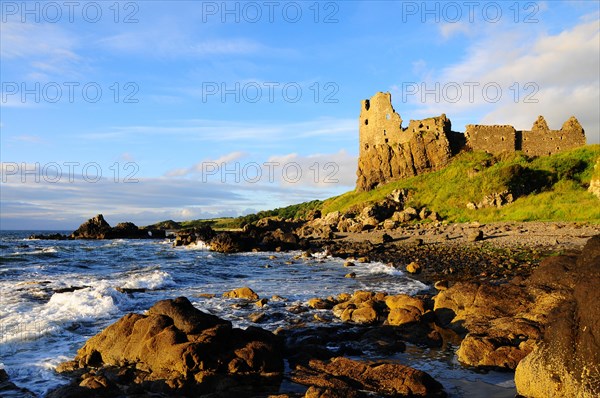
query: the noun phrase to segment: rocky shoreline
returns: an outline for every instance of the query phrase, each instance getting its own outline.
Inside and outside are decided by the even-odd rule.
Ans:
[[[157,396],[258,397],[362,397],[370,394],[382,397],[446,396],[442,386],[426,373],[394,362],[378,361],[358,361],[351,358],[366,351],[385,353],[404,352],[408,343],[436,349],[452,344],[459,346],[457,356],[460,363],[473,368],[516,370],[515,380],[518,392],[527,397],[596,397],[600,387],[597,365],[599,357],[597,334],[600,312],[594,304],[600,297],[600,234],[589,239],[581,252],[547,257],[526,278],[516,277],[511,282],[485,281],[454,281],[439,287],[440,291],[415,297],[378,292],[359,291],[334,297],[315,298],[308,301],[306,307],[328,311],[341,321],[320,327],[298,325],[269,332],[253,326],[245,330],[232,328],[231,323],[198,310],[184,297],[158,302],[144,314],[128,314],[88,341],[73,360],[62,364],[57,370],[71,376],[73,382],[50,393],[49,397],[131,397],[149,394]],[[227,297],[259,306],[265,303],[248,287],[224,293]],[[284,377],[307,388],[305,393],[278,395],[278,387]],[[289,365],[291,371],[284,372],[284,361]]]
[[[344,231],[344,215],[313,215],[306,221],[263,219],[238,231],[214,231],[208,228],[178,231],[174,246],[202,243],[220,252],[303,250],[306,257],[321,251],[345,259],[349,274],[363,262],[378,261],[411,273],[413,277],[430,285],[429,291],[416,297],[364,291],[351,292],[335,297],[317,297],[290,311],[322,310],[323,327],[292,325],[272,333],[255,327],[242,332],[228,323],[193,307],[186,298],[158,302],[145,314],[129,314],[91,339],[79,351],[75,359],[57,368],[72,378],[72,383],[48,394],[52,397],[165,396],[331,397],[394,396],[445,396],[442,386],[426,373],[394,362],[368,362],[351,359],[364,352],[389,353],[404,352],[407,343],[439,350],[449,345],[459,347],[455,355],[463,366],[479,369],[502,369],[514,372],[518,394],[528,397],[596,397],[600,392],[600,343],[598,339],[600,312],[595,304],[600,298],[600,226],[582,223],[535,223],[449,224],[427,218],[431,215],[421,210],[428,222],[390,224],[388,211],[373,227]],[[260,308],[265,302],[246,288],[226,294]],[[278,395],[278,385],[285,378],[308,389],[302,393]]]

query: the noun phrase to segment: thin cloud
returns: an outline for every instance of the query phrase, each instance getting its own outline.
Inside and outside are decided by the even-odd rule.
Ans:
[[[311,121],[288,123],[265,121],[252,122],[244,121],[239,122],[218,120],[198,119],[172,121],[164,122],[169,126],[150,125],[116,126],[106,131],[91,133],[84,133],[78,136],[83,139],[94,140],[111,140],[132,137],[137,139],[141,136],[161,136],[176,137],[205,142],[220,142],[246,140],[252,140],[258,137],[265,139],[283,141],[301,138],[321,137],[350,135],[357,132],[356,119],[319,118]]]
[[[489,123],[512,124],[519,128],[529,128],[538,115],[544,115],[550,125],[558,128],[572,115],[577,116],[589,135],[589,142],[599,142],[595,137],[600,129],[600,117],[597,110],[600,106],[600,100],[597,88],[600,84],[600,47],[600,31],[597,19],[592,21],[582,17],[582,22],[557,34],[546,33],[532,37],[529,28],[488,31],[468,47],[461,62],[448,66],[425,82],[427,89],[439,88],[437,101],[432,94],[424,98],[420,94],[406,97],[409,103],[417,107],[416,114],[426,116],[446,113],[452,119],[469,119],[469,123]],[[483,88],[487,83],[501,88],[499,98],[494,90],[485,98]],[[461,94],[456,101],[454,92],[443,90],[450,85],[458,85],[461,89]],[[472,97],[466,84],[476,83]],[[395,92],[395,98],[402,97],[402,93]]]

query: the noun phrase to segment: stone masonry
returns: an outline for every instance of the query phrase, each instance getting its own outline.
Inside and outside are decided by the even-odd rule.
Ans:
[[[359,122],[359,155],[356,190],[366,191],[374,188],[380,184],[409,177],[443,168],[458,152],[466,150],[481,150],[494,154],[521,151],[530,156],[545,156],[586,145],[584,130],[576,118],[572,117],[564,123],[560,130],[550,130],[544,118],[540,115],[530,131],[518,131],[511,125],[467,125],[465,133],[451,131],[451,122],[445,115],[419,120],[410,120],[407,128],[402,127],[403,120],[391,105],[391,94],[379,92],[370,99],[362,101]]]

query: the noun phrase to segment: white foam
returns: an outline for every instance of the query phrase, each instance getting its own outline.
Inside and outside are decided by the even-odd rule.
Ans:
[[[326,249],[325,249],[321,252],[312,253],[312,257],[318,258],[319,259],[332,258],[331,253]]]
[[[120,287],[131,289],[151,289],[151,290],[173,285],[175,284],[170,274],[164,271],[156,270],[150,273],[147,273],[131,275],[126,279],[124,284]]]
[[[187,250],[210,250],[210,246],[205,243],[204,241],[198,240],[193,244],[188,245],[186,246],[182,246]]]
[[[365,263],[356,269],[360,272],[363,269],[367,271],[368,273],[373,274],[385,274],[397,276],[403,276],[404,274],[402,271],[392,266],[385,264],[381,262],[372,262],[368,263]]]
[[[120,312],[119,307],[128,304],[127,296],[117,291],[105,281],[96,281],[93,286],[69,292],[53,294],[47,303],[38,305],[30,303],[20,303],[11,305],[8,301],[0,323],[0,327],[3,333],[3,338],[2,342],[6,343],[32,340],[40,336],[60,330],[67,324],[85,321],[93,322],[99,319],[111,317]]]

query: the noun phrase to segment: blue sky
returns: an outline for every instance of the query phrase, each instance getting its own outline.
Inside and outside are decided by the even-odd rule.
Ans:
[[[595,1],[501,2],[285,1],[261,2],[142,1],[134,2],[41,2],[1,1],[1,66],[0,115],[2,171],[0,229],[72,229],[96,213],[103,213],[111,224],[127,220],[143,225],[166,219],[178,220],[237,215],[339,194],[352,189],[355,181],[360,101],[380,91],[391,91],[395,108],[405,121],[447,113],[457,132],[469,123],[512,124],[518,129],[529,129],[539,114],[545,115],[550,127],[558,129],[572,114],[580,119],[590,143],[600,143],[599,88],[600,52],[599,3]]]

